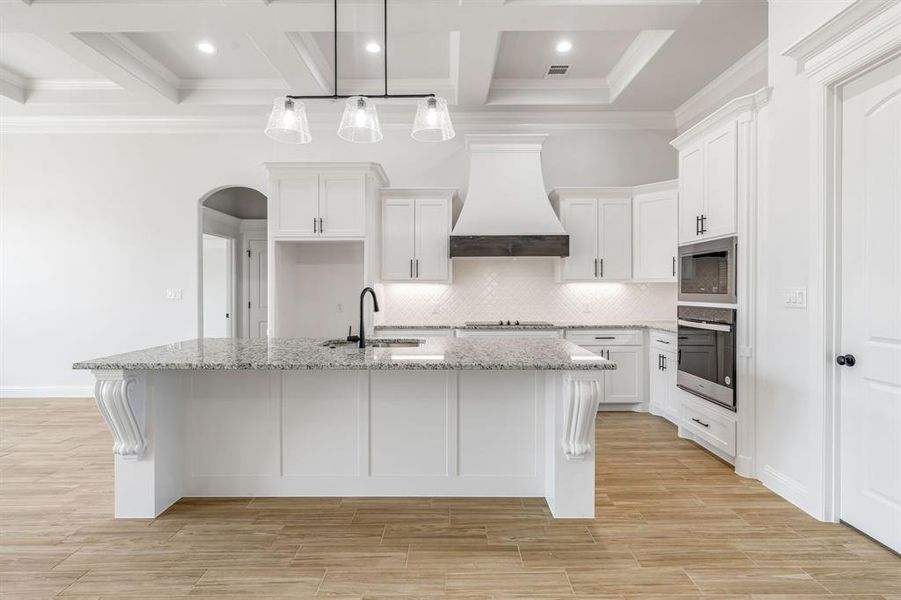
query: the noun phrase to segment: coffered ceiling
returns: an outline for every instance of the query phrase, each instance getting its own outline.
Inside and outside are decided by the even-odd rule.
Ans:
[[[766,38],[766,0],[388,0],[388,90],[397,93],[435,92],[466,112],[569,111],[670,112]],[[51,114],[192,114],[264,111],[282,94],[331,94],[334,89],[335,40],[333,2],[318,0],[30,0],[0,0],[0,111],[8,115]],[[338,0],[338,93],[381,94],[385,82],[382,0]],[[567,67],[563,76],[547,76],[551,65]],[[333,110],[329,102],[309,106],[313,112]],[[206,54],[197,48],[204,41],[215,50]],[[559,53],[559,43],[567,42],[572,49]]]

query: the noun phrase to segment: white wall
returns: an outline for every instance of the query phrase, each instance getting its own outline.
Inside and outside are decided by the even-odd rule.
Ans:
[[[795,61],[781,55],[787,48],[850,4],[852,0],[809,0],[804,2],[771,1],[769,15],[769,81],[774,89],[769,107],[768,192],[762,195],[758,223],[758,348],[757,355],[758,385],[758,476],[769,486],[815,516],[822,517],[824,492],[820,472],[821,450],[814,442],[816,424],[813,418],[814,407],[823,400],[813,397],[808,388],[813,360],[811,343],[815,326],[811,318],[822,300],[809,285],[809,270],[815,258],[810,253],[813,228],[818,225],[810,219],[812,180],[810,171],[809,124],[809,89],[805,76],[798,76]],[[782,306],[781,291],[787,287],[808,287],[808,310],[787,309]]]
[[[314,130],[314,143],[302,147],[277,144],[259,133],[105,134],[5,134],[0,137],[0,390],[6,396],[87,394],[92,376],[69,369],[73,361],[196,337],[197,326],[198,202],[203,195],[220,186],[240,185],[266,192],[264,161],[380,161],[394,186],[456,186],[465,192],[469,162],[462,135],[443,145],[413,142],[404,129],[387,128],[383,142],[372,146],[344,143],[330,130]],[[590,130],[551,132],[544,155],[545,182],[548,188],[569,185],[630,185],[668,179],[676,176],[676,154],[667,144],[674,134],[663,131]],[[183,300],[166,300],[166,288],[181,288]]]

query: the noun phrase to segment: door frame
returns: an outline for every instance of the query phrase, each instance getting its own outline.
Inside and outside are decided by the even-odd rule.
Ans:
[[[814,398],[822,398],[822,402],[814,404],[812,443],[820,464],[814,476],[813,486],[818,493],[810,509],[822,520],[836,522],[840,520],[841,475],[840,470],[840,418],[841,402],[838,368],[833,359],[839,351],[841,316],[841,95],[844,85],[901,54],[901,2],[897,0],[858,0],[836,16],[786,50],[783,55],[795,59],[801,72],[809,78],[811,182],[810,216],[815,226],[810,246],[811,264],[809,275],[810,288],[816,293],[810,295],[810,328],[814,335],[809,385]]]

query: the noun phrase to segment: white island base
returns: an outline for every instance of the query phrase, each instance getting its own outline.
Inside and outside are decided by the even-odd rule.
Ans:
[[[594,516],[595,467],[594,422],[600,371],[424,370],[247,370],[95,370],[98,406],[114,435],[116,518],[153,518],[182,497],[376,496],[544,497],[556,518],[590,518]]]

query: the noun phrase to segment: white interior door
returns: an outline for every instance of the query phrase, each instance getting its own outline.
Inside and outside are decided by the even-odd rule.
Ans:
[[[415,220],[415,273],[416,279],[424,281],[444,281],[448,279],[449,269],[449,251],[450,217],[448,201],[444,199],[422,199],[416,201]]]
[[[232,333],[231,325],[233,321],[232,308],[232,276],[231,272],[233,263],[231,240],[208,234],[203,234],[203,329],[204,337],[230,337]]]
[[[845,364],[840,370],[840,441],[841,519],[897,551],[901,551],[901,58],[896,58],[844,87],[842,107],[841,330],[839,351]],[[852,366],[846,355],[854,355],[856,363]]]
[[[415,201],[411,199],[385,199],[382,211],[382,279],[390,281],[409,281],[414,277],[413,266],[415,250],[414,234],[415,226],[415,218],[414,211]]]
[[[562,225],[569,236],[570,251],[569,256],[563,259],[562,270],[562,279],[567,280],[593,280],[597,278],[598,237],[598,204],[596,199],[566,199],[561,202],[560,213]]]
[[[250,240],[248,244],[249,253],[248,260],[248,301],[247,336],[251,338],[267,338],[267,316],[268,312],[267,297],[267,240]]]

